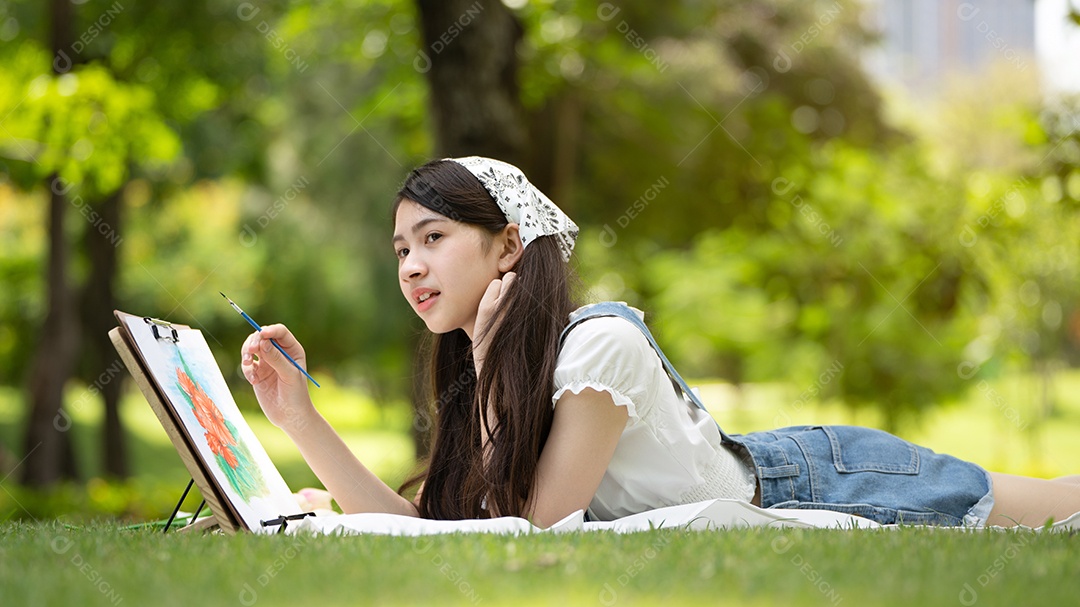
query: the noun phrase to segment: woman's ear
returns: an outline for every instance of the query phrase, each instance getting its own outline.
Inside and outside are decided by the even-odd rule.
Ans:
[[[507,272],[513,269],[522,255],[524,250],[524,246],[520,237],[519,224],[515,223],[509,223],[503,230],[498,239],[498,244],[500,251],[498,266],[500,272]]]

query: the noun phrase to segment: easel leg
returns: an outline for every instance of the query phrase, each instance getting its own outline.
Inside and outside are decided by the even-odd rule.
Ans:
[[[187,485],[181,497],[165,525],[163,533],[167,533],[189,492],[194,483],[192,478]]]
[[[188,524],[194,523],[198,518],[202,510],[206,503],[205,498],[200,504],[191,518]]]
[[[219,526],[216,519],[217,518],[212,515],[200,520],[189,524],[177,530],[177,533],[183,533],[201,531],[207,531]]]

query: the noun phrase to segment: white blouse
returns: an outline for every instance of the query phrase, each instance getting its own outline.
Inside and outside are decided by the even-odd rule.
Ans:
[[[609,392],[616,406],[626,406],[629,418],[612,458],[587,511],[593,520],[610,520],[656,508],[720,498],[752,501],[757,481],[752,470],[722,444],[717,425],[710,416],[677,393],[658,356],[646,337],[638,328],[624,318],[605,316],[590,319],[575,326],[567,335],[557,360],[553,407],[566,390],[578,395],[585,388]],[[638,317],[644,319],[644,312],[633,307]]]

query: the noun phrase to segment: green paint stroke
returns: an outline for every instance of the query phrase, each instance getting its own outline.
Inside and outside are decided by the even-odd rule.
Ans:
[[[269,492],[261,471],[247,445],[240,440],[240,434],[234,424],[225,418],[216,404],[195,379],[182,354],[177,346],[177,352],[182,366],[176,371],[189,381],[190,388],[185,388],[183,382],[179,380],[175,384],[182,394],[205,432],[204,436],[214,455],[218,466],[228,480],[231,487],[247,504],[252,498],[266,496]],[[196,398],[201,402],[202,412],[196,404]],[[204,417],[210,420],[211,427],[207,427]],[[214,423],[218,418],[223,425]]]

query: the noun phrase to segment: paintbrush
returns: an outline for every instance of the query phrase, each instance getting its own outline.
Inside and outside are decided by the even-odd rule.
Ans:
[[[270,341],[273,345],[280,352],[317,387],[321,387],[316,380],[287,353],[272,337]],[[238,313],[251,325],[261,333],[262,327],[257,323],[236,304],[223,293],[219,292]]]

